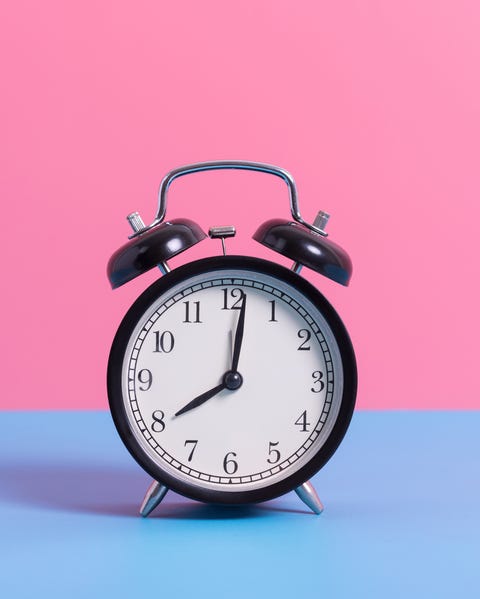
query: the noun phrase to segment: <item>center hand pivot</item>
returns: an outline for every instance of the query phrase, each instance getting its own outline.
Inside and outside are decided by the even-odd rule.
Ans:
[[[201,405],[225,389],[232,390],[238,389],[243,384],[243,379],[240,373],[232,371],[227,371],[224,376],[221,384],[200,395],[195,398],[176,413],[175,416],[178,416],[195,408]]]

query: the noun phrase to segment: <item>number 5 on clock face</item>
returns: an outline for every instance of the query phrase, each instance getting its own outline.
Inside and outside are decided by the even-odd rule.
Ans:
[[[180,268],[155,283],[137,301],[124,319],[113,344],[109,365],[109,399],[115,423],[130,452],[155,479],[187,496],[208,501],[236,503],[269,499],[302,484],[330,458],[344,435],[352,413],[356,386],[355,362],[348,335],[334,310],[317,290],[295,274],[273,263],[252,258],[220,257],[199,261]]]

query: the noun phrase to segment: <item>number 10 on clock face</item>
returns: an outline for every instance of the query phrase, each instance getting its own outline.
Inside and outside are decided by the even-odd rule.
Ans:
[[[290,271],[272,263],[252,258],[219,257],[199,261],[180,268],[153,284],[132,307],[120,327],[113,345],[109,365],[109,399],[115,423],[130,452],[155,479],[188,496],[201,500],[231,503],[269,499],[302,484],[328,460],[342,439],[350,419],[354,401],[354,361],[350,343],[341,321],[323,296],[308,283]]]

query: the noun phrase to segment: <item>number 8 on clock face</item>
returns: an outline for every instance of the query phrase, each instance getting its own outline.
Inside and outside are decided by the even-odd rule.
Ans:
[[[263,260],[247,257],[221,256],[192,262],[164,276],[141,295],[124,318],[113,343],[108,370],[109,401],[115,424],[127,448],[144,469],[158,482],[191,498],[220,503],[240,503],[270,499],[304,484],[331,456],[344,436],[353,411],[356,388],[355,360],[348,335],[337,314],[323,296],[308,282],[282,266]]]

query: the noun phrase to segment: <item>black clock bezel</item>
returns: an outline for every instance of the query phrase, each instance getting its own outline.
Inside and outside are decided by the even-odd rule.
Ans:
[[[154,479],[178,493],[189,498],[210,503],[239,504],[267,501],[299,487],[323,467],[336,451],[348,428],[354,410],[357,386],[357,373],[355,356],[350,338],[341,319],[326,298],[309,282],[292,271],[273,262],[258,258],[232,255],[203,258],[180,267],[157,280],[144,291],[127,312],[120,325],[113,341],[108,362],[107,379],[107,388],[110,409],[115,426],[124,444],[137,463]],[[313,457],[297,471],[279,481],[258,489],[239,491],[216,490],[200,486],[193,481],[188,483],[172,476],[148,456],[136,439],[130,427],[123,398],[121,373],[127,344],[139,320],[154,301],[172,287],[197,275],[220,270],[227,270],[240,269],[268,275],[290,284],[314,304],[322,314],[330,327],[338,345],[344,373],[344,386],[339,412],[335,423],[326,441]]]

